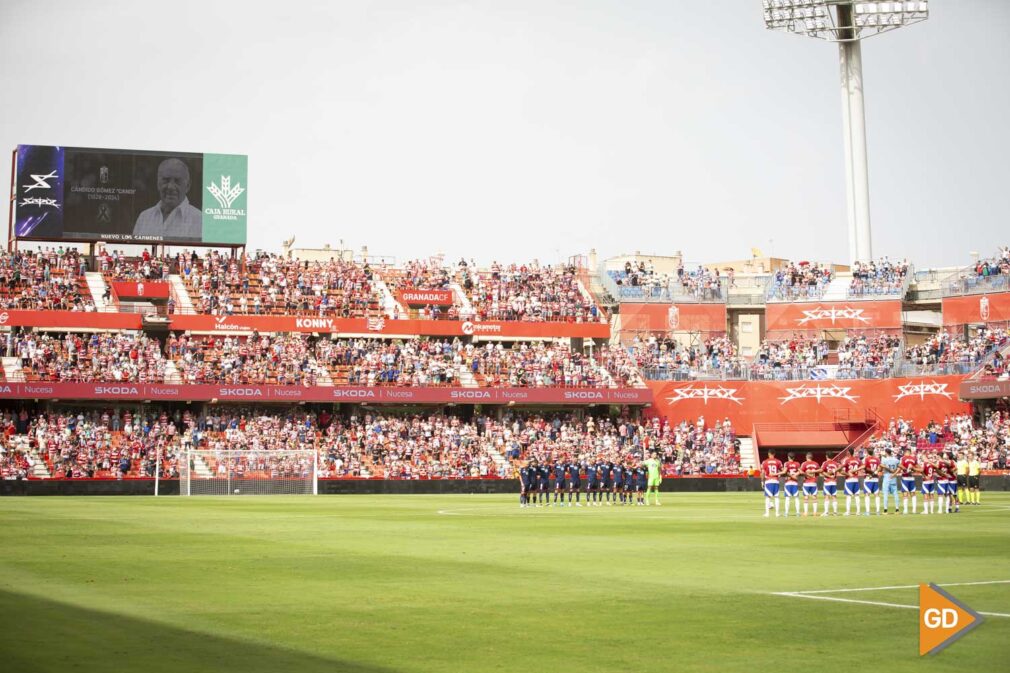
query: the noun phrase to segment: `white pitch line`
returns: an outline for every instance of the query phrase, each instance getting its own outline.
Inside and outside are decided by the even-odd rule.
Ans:
[[[817,595],[811,595],[808,593],[786,592],[775,592],[770,595],[819,600],[856,604],[860,604],[887,607],[918,610],[920,606],[901,604],[841,598],[829,596]],[[982,611],[977,611],[980,615],[1010,618],[1010,614]]]
[[[897,585],[895,586],[886,586],[855,588],[828,589],[786,592],[780,592],[778,593],[793,595],[803,595],[829,593],[842,593],[867,591],[888,590],[918,588],[919,585]],[[1010,580],[995,580],[993,581],[985,581],[954,583],[946,583],[937,585],[942,587],[959,586],[971,586],[1001,584],[1010,584]]]

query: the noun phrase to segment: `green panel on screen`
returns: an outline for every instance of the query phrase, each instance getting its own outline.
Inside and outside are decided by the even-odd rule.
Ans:
[[[203,198],[203,243],[238,244],[245,244],[247,237],[247,156],[242,155],[203,154],[204,193]]]

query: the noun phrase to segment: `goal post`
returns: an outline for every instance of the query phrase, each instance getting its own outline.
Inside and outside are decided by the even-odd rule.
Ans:
[[[185,496],[198,495],[313,495],[318,493],[318,471],[316,450],[190,450],[186,451],[180,469],[180,494]]]

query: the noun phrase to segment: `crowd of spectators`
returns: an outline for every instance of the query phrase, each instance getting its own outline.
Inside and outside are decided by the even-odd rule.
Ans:
[[[314,353],[316,360],[329,366],[334,384],[374,385],[409,385],[413,386],[460,385],[459,368],[464,362],[464,348],[460,339],[446,340],[415,338],[406,340],[349,339],[334,340],[321,339],[315,344]]]
[[[849,297],[868,297],[901,294],[910,266],[907,260],[899,262],[891,262],[886,256],[879,260],[865,263],[857,261],[852,270],[852,279],[848,292]]]
[[[783,268],[776,271],[768,288],[767,299],[774,300],[794,301],[816,299],[822,296],[833,278],[833,274],[829,267],[803,261],[805,262],[790,262]]]
[[[96,255],[96,262],[98,269],[107,280],[140,282],[145,281],[160,281],[167,280],[183,255],[173,256],[152,256],[149,250],[145,248],[138,257],[128,257],[121,251],[112,251],[104,250]]]
[[[902,338],[896,335],[890,334],[864,335],[847,336],[837,347],[839,378],[885,377],[891,374],[901,354]]]
[[[916,367],[932,370],[939,368],[951,369],[960,373],[967,373],[982,364],[988,354],[1005,346],[1010,338],[1010,332],[1004,328],[992,328],[980,327],[968,338],[942,331],[930,337],[924,343],[908,346],[905,350],[905,361]],[[1002,370],[1003,366],[1003,358],[997,352],[996,359],[992,364]]]
[[[965,414],[950,416],[940,421],[932,421],[918,428],[909,420],[901,418],[891,418],[886,429],[880,432],[871,440],[870,445],[879,450],[890,448],[900,453],[907,447],[914,452],[931,451],[972,451],[977,453],[984,469],[1007,469],[1010,464],[1010,415],[1005,411],[997,410],[987,414],[984,421],[977,424],[971,415]]]
[[[700,344],[694,345],[686,345],[669,335],[655,334],[645,337],[636,335],[627,350],[634,363],[645,378],[662,380],[675,379],[686,379],[702,377],[739,375],[742,371],[743,361],[739,356],[736,347],[729,338],[723,335],[710,337]]]
[[[739,444],[728,420],[708,425],[704,419],[672,425],[658,418],[636,420],[579,413],[545,415],[509,411],[501,419],[482,415],[469,419],[447,414],[381,414],[367,411],[336,417],[325,411],[317,414],[299,407],[217,410],[211,407],[202,416],[183,410],[86,409],[78,411],[4,412],[5,430],[0,446],[0,475],[7,479],[28,477],[35,459],[43,460],[52,476],[60,479],[153,477],[160,457],[161,477],[179,477],[180,459],[189,448],[202,452],[193,462],[194,478],[213,476],[250,477],[308,477],[312,471],[311,451],[317,451],[319,477],[372,477],[402,479],[507,477],[524,460],[566,460],[593,463],[605,460],[640,461],[648,451],[657,451],[668,475],[739,474]]]
[[[601,315],[594,301],[580,286],[575,266],[550,266],[537,263],[502,265],[497,262],[493,263],[488,271],[476,271],[464,262],[456,270],[471,305],[470,310],[460,313],[463,319],[539,322],[600,322]]]
[[[667,273],[657,273],[651,260],[626,261],[623,270],[611,270],[607,272],[617,285],[622,299],[648,298],[670,300],[687,297],[700,300],[716,300],[722,297],[723,280],[718,271],[701,266],[689,272],[683,264],[679,264],[675,274]]]
[[[219,315],[248,314],[303,314],[340,317],[361,317],[381,303],[370,265],[333,258],[324,262],[310,262],[262,252],[239,259],[213,251],[201,259],[194,254],[179,260],[179,271],[190,292],[198,312]]]
[[[0,308],[8,310],[95,311],[95,307],[85,280],[87,269],[86,259],[76,250],[68,250],[61,247],[35,251],[27,250],[10,252],[6,251],[0,252]]]
[[[826,341],[802,336],[796,336],[792,338],[780,340],[764,340],[759,347],[751,364],[752,377],[762,379],[773,379],[789,372],[791,377],[791,370],[806,370],[825,363],[830,348]]]
[[[82,334],[67,333],[59,335],[23,331],[9,334],[6,345],[6,355],[19,358],[26,381],[81,382],[123,382],[160,383],[165,381],[166,365],[158,340],[137,332],[98,333]]]
[[[671,425],[664,419],[595,418],[591,416],[558,415],[553,417],[533,416],[516,416],[489,424],[489,432],[499,451],[515,461],[534,459],[541,463],[551,464],[559,460],[582,463],[640,461],[650,452],[656,451],[663,464],[663,472],[668,475],[740,474],[739,445],[729,419],[708,426],[703,416],[694,423],[683,422]]]
[[[166,346],[166,355],[174,362],[183,384],[267,384],[317,386],[325,370],[316,361],[309,335],[294,333],[272,335],[256,334],[250,336],[200,337],[187,334],[169,336]]]

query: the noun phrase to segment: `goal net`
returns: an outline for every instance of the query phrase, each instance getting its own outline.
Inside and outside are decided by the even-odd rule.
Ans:
[[[315,450],[189,450],[180,464],[180,495],[258,495],[317,494],[317,458]]]

